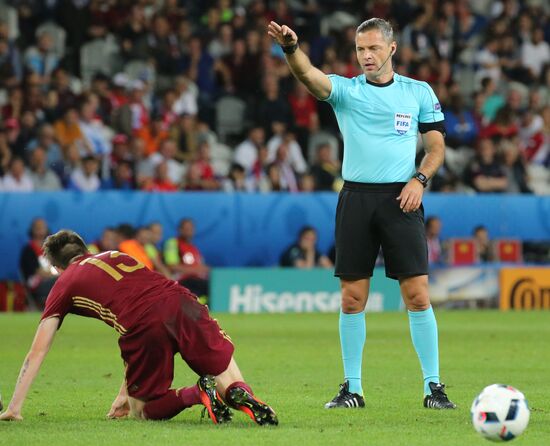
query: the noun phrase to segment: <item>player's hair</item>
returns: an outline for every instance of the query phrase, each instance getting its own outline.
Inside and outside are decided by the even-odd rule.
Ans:
[[[384,39],[389,43],[394,42],[394,34],[393,29],[390,23],[384,19],[378,18],[371,18],[363,22],[357,27],[356,34],[364,32],[375,29],[380,31]]]
[[[46,257],[51,263],[54,266],[65,269],[69,266],[70,262],[74,257],[88,253],[88,249],[82,238],[76,233],[70,230],[63,229],[47,237],[43,245],[44,253]]]

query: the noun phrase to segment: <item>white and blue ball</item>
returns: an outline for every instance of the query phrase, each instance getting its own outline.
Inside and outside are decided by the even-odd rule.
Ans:
[[[472,421],[475,429],[484,437],[493,441],[509,441],[521,435],[528,425],[530,412],[527,402],[523,393],[511,386],[500,384],[493,384],[485,388],[474,400],[471,409]]]

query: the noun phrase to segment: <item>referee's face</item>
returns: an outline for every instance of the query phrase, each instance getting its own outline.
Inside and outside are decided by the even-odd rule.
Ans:
[[[364,73],[367,77],[377,77],[392,70],[391,55],[395,47],[395,43],[386,41],[380,31],[376,29],[372,29],[362,32],[356,34],[356,53],[358,62]]]

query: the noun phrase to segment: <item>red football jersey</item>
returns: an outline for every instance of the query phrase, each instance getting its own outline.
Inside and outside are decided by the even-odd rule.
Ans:
[[[188,292],[175,281],[167,279],[162,275],[149,269],[129,255],[116,251],[108,251],[95,255],[87,255],[77,258],[59,277],[48,296],[42,318],[59,317],[61,324],[66,314],[71,313],[102,320],[122,335],[127,333],[138,323],[148,319],[147,310],[162,297],[184,292]]]

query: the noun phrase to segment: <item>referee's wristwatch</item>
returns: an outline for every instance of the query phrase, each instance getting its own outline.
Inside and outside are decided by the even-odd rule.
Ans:
[[[428,177],[422,173],[418,171],[411,177],[417,180],[422,184],[424,188],[426,188],[428,184]]]

